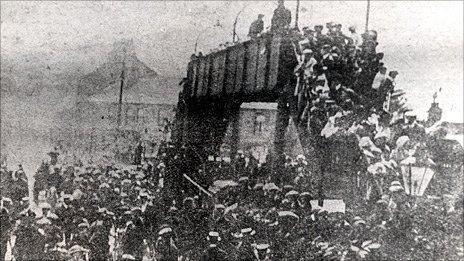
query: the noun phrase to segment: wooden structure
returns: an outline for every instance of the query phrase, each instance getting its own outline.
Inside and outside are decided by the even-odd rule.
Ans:
[[[291,118],[296,127],[301,144],[307,157],[312,150],[310,164],[320,185],[319,198],[324,198],[322,186],[324,178],[324,173],[328,172],[328,164],[321,163],[331,161],[327,142],[320,139],[315,139],[308,130],[307,124],[300,124],[300,118],[298,114],[297,97],[293,95],[297,80],[294,74],[294,69],[298,63],[295,55],[292,34],[266,34],[258,38],[232,46],[220,51],[203,56],[193,56],[188,65],[188,71],[179,99],[175,121],[174,140],[177,144],[190,150],[197,159],[188,161],[192,169],[207,159],[208,155],[217,155],[229,124],[232,126],[231,153],[236,153],[238,141],[238,129],[237,124],[240,106],[244,102],[278,102],[275,128],[274,147],[271,154],[274,164],[273,170],[278,176],[280,169],[284,166],[285,133]]]
[[[229,47],[223,50],[203,56],[194,56],[189,63],[187,75],[182,92],[179,96],[178,109],[176,119],[175,141],[187,147],[196,148],[200,155],[204,156],[218,152],[228,125],[237,121],[240,105],[244,102],[278,102],[285,90],[293,80],[293,69],[297,63],[289,35],[273,34],[266,34],[261,37]],[[276,143],[281,144],[284,135],[276,139]],[[236,150],[236,143],[233,138],[232,150]],[[237,138],[238,133],[231,134]]]

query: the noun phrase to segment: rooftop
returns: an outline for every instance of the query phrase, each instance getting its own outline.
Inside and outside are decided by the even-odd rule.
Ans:
[[[176,105],[178,100],[178,95],[181,90],[179,83],[182,79],[156,76],[147,77],[141,78],[134,84],[130,88],[123,91],[123,102],[126,103],[149,104],[163,104]],[[89,101],[98,102],[117,103],[119,99],[119,82],[110,85],[100,93],[90,96],[87,100]]]

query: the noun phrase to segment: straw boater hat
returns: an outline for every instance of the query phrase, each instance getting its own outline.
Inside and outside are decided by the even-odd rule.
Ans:
[[[302,53],[305,54],[312,54],[313,52],[311,49],[307,48],[305,49],[304,49]]]
[[[209,242],[212,238],[216,238],[217,241],[221,241],[221,238],[218,232],[214,231],[210,231],[208,234],[207,239]]]
[[[390,192],[399,192],[404,190],[404,188],[403,187],[399,181],[393,181],[390,186],[389,189]]]
[[[160,228],[159,232],[158,233],[159,236],[166,235],[164,234],[169,234],[173,232],[172,228],[168,225],[167,224],[163,224]]]

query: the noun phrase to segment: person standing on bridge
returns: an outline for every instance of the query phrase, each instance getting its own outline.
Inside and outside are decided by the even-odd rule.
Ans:
[[[284,4],[284,0],[279,0],[278,2],[278,6],[274,11],[274,13],[271,22],[271,31],[275,33],[276,32],[283,32],[283,30],[288,29],[291,23],[291,12],[287,9],[285,8]]]
[[[264,29],[264,23],[262,19],[264,16],[263,14],[259,14],[257,20],[254,21],[250,26],[248,36],[252,39],[256,38],[257,37],[261,34]]]

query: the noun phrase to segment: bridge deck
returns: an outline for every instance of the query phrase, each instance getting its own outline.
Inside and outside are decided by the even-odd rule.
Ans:
[[[191,102],[197,102],[212,99],[228,100],[232,99],[244,102],[276,102],[280,91],[278,83],[282,75],[290,75],[281,72],[289,66],[284,66],[282,62],[288,60],[288,56],[293,56],[291,42],[284,36],[278,35],[266,34],[261,37],[231,46],[223,50],[200,57],[196,56],[189,63],[188,68],[187,81],[184,87],[183,93],[186,101]]]

